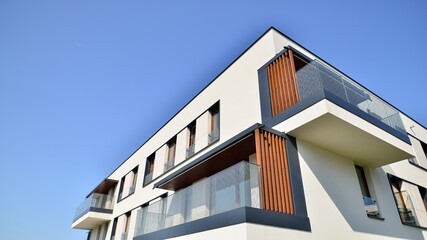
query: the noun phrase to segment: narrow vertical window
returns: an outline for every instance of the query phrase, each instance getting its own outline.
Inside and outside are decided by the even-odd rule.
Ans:
[[[392,190],[401,221],[405,224],[413,225],[417,225],[416,220],[414,213],[413,201],[411,196],[409,193],[413,185],[403,181],[397,177],[389,176],[389,179]]]
[[[170,169],[174,166],[176,149],[176,137],[173,137],[167,144],[167,158],[165,163],[164,172],[168,171]]]
[[[145,173],[144,180],[144,186],[148,183],[153,179],[154,166],[155,158],[155,153],[154,153],[147,158]]]
[[[124,220],[124,229],[122,234],[122,238],[120,239],[124,240],[127,240],[128,236],[130,222],[131,212],[127,212],[124,217],[125,217]]]
[[[111,237],[111,239],[114,239],[115,237],[116,232],[117,224],[118,219],[116,217],[113,222]]]
[[[188,146],[186,152],[186,157],[188,158],[195,154],[195,144],[196,138],[195,140],[196,134],[196,121],[194,121],[189,125],[188,125],[187,129],[189,133],[188,144]]]
[[[363,197],[371,197],[368,186],[365,174],[364,173],[364,169],[362,167],[355,165],[357,166],[355,166],[358,178],[358,179],[362,194]]]
[[[119,191],[118,200],[119,201],[121,200],[123,196],[123,192],[125,181],[125,177],[122,177],[120,183]]]
[[[425,210],[427,211],[427,190],[425,188],[421,187],[419,187],[419,189],[422,200]]]
[[[376,200],[372,198],[369,189],[363,167],[362,167],[355,165],[355,167],[361,192],[362,193],[362,197],[367,215],[373,217],[378,217],[380,214]]]
[[[220,125],[220,121],[219,104],[215,104],[214,106],[209,109],[210,117],[210,132],[208,136],[208,144],[210,144],[218,140],[219,139]]]
[[[129,195],[135,192],[135,190],[138,174],[138,167],[137,167],[133,169],[132,172],[133,174],[132,183],[129,189]]]

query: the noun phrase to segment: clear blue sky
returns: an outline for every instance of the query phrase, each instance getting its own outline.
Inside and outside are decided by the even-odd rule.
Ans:
[[[0,0],[0,227],[0,239],[23,240],[58,240],[85,239],[85,231],[70,229],[75,209],[90,191],[255,40],[272,25],[364,85],[427,127],[426,100],[427,76],[427,0],[391,1],[258,1],[159,1],[132,0],[124,1],[98,0],[41,0],[37,1]]]

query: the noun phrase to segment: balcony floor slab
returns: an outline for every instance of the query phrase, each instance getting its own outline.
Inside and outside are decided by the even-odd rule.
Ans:
[[[274,129],[285,132],[290,135],[303,140],[310,142],[323,148],[354,160],[354,162],[363,166],[378,167],[409,158],[413,155],[411,146],[407,143],[387,132],[328,100],[324,99],[275,126]]]

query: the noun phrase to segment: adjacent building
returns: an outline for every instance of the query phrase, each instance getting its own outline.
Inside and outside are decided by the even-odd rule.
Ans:
[[[76,212],[71,228],[88,230],[88,240],[224,239],[427,239],[427,129],[340,71],[274,28],[270,28],[243,53],[148,140],[88,194]]]

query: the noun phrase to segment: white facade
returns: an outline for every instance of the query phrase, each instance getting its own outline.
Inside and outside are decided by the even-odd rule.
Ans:
[[[328,64],[275,29],[271,28],[250,47],[133,154],[107,177],[108,181],[102,183],[90,194],[103,194],[106,198],[111,197],[114,204],[93,200],[84,215],[76,214],[72,227],[90,230],[90,240],[131,239],[285,239],[427,239],[427,195],[423,189],[427,189],[427,129],[403,113],[398,113],[405,129],[396,131],[371,117],[365,117],[362,112],[325,96],[322,100],[302,108],[297,108],[311,99],[301,101],[281,114],[265,117],[265,105],[273,104],[263,98],[263,91],[274,91],[262,87],[260,71],[286,47],[309,61],[316,60],[321,64]],[[192,211],[202,211],[201,219],[175,225],[183,231],[175,234],[169,227],[140,236],[138,229],[146,216],[141,209],[154,204],[167,194],[172,199],[174,191],[192,186],[192,194],[206,196],[212,191],[209,187],[198,188],[186,182],[186,175],[198,182],[223,169],[211,170],[214,163],[205,169],[201,167],[205,162],[218,156],[230,157],[244,151],[247,157],[241,160],[257,163],[257,145],[252,149],[252,145],[243,151],[229,152],[246,138],[236,137],[251,128],[269,128],[271,132],[288,139],[295,139],[297,150],[297,166],[288,153],[291,180],[297,176],[302,183],[301,188],[295,187],[292,193],[295,212],[290,215],[300,216],[310,223],[303,226],[277,226],[271,219],[264,222],[236,222],[215,227],[221,214],[206,216],[214,209],[197,205]],[[368,216],[362,199],[361,184],[354,165],[363,167],[370,198],[375,199],[378,213]],[[409,211],[414,215],[404,221],[399,213],[396,197],[409,195],[411,207],[404,201],[406,215]],[[165,172],[169,151],[167,142],[176,136],[176,149],[173,168]],[[219,105],[219,136],[212,134],[211,109]],[[255,189],[249,181],[250,187],[249,198],[265,199],[266,189]],[[200,220],[200,230],[186,230],[184,226]],[[393,193],[392,180],[400,184],[399,193]],[[191,141],[194,141],[194,154],[188,154]],[[194,121],[196,126],[193,137],[189,126]],[[147,163],[150,156],[155,156],[153,166]],[[272,174],[282,174],[281,170],[272,170]],[[218,194],[223,194],[225,187],[218,190]],[[272,192],[285,192],[280,189],[273,189]],[[226,201],[227,196],[214,201]],[[239,206],[233,206],[234,212],[238,210]],[[358,102],[359,107],[363,108],[363,103]],[[299,196],[295,189],[301,189]],[[267,205],[262,202],[260,209]],[[219,164],[227,164],[225,160]],[[167,204],[175,204],[175,200]]]

